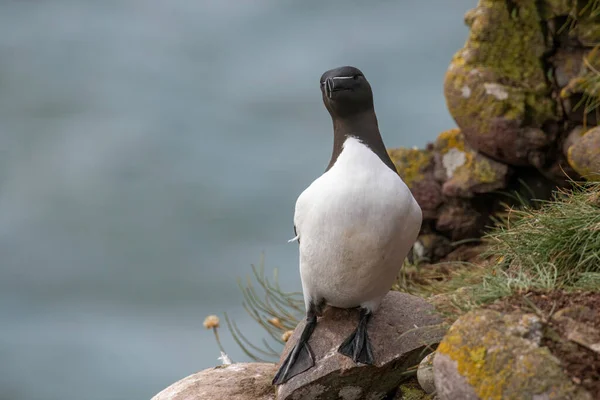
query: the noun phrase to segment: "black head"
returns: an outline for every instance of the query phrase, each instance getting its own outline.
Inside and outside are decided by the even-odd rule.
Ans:
[[[333,118],[338,117],[344,117],[366,111],[373,110],[373,94],[369,83],[359,69],[349,66],[344,66],[326,71],[321,77],[320,82],[323,99],[325,106]]]

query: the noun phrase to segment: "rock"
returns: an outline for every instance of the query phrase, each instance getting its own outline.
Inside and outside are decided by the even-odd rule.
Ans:
[[[588,131],[568,149],[568,160],[571,167],[585,179],[593,181],[600,181],[600,127],[596,127]]]
[[[448,201],[442,206],[438,220],[436,222],[436,229],[441,232],[447,232],[453,241],[479,237],[488,220],[488,215],[480,212],[474,208],[470,201],[459,199],[448,199]]]
[[[567,135],[563,143],[562,150],[564,156],[568,158],[568,152],[569,148],[581,139],[583,135],[587,130],[582,126],[577,126],[571,130]]]
[[[406,377],[402,373],[408,368],[416,366],[429,351],[430,347],[439,342],[445,330],[440,324],[442,320],[435,312],[432,306],[419,297],[397,292],[388,292],[379,309],[371,319],[368,330],[372,345],[375,362],[373,366],[355,364],[352,360],[338,353],[337,349],[343,341],[356,327],[358,320],[358,310],[327,308],[319,321],[309,342],[315,358],[315,366],[278,387],[278,400],[307,399],[381,399],[393,392]],[[280,360],[285,358],[299,338],[304,325],[304,320],[297,327],[284,349]]]
[[[435,152],[435,177],[443,179],[442,194],[448,197],[462,197],[469,198],[478,193],[486,193],[505,187],[509,170],[508,166],[488,158],[474,151],[465,142],[464,137],[458,128],[440,134],[434,145]]]
[[[275,400],[275,388],[270,384],[277,370],[275,363],[233,363],[204,370],[191,375],[173,384],[154,396],[151,400],[221,400],[225,399],[232,400]]]
[[[434,361],[434,376],[436,389],[440,400],[456,400],[500,399],[507,400],[540,399],[554,400],[563,399],[592,400],[591,395],[573,383],[564,373],[558,359],[553,356],[547,348],[540,345],[543,334],[543,326],[540,318],[532,314],[517,313],[505,314],[490,310],[476,310],[461,317],[454,323],[438,347]]]
[[[435,392],[435,386],[433,370],[433,360],[436,352],[432,352],[423,359],[419,365],[417,372],[417,379],[420,386],[427,394],[431,394]]]
[[[468,12],[465,19],[470,28],[469,37],[463,49],[456,53],[447,71],[444,88],[448,109],[472,148],[495,159],[514,166],[538,165],[555,138],[543,131],[544,124],[558,119],[559,110],[551,96],[542,59],[547,50],[536,1],[512,1],[480,0],[477,8]]]
[[[434,219],[437,215],[437,210],[442,202],[441,186],[433,177],[433,169],[434,167],[432,151],[428,150],[400,148],[387,150],[397,169],[398,173],[402,178],[409,188],[422,210],[424,219]]]

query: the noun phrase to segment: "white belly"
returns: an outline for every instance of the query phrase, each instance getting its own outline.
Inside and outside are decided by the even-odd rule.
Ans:
[[[392,286],[405,257],[416,239],[421,225],[421,210],[407,187],[397,174],[392,171],[367,147],[354,138],[349,138],[344,145],[344,149],[333,167],[318,179],[299,197],[296,207],[295,223],[300,240],[300,268],[305,300],[316,302],[323,300],[334,307],[349,308],[361,305],[374,309]]]

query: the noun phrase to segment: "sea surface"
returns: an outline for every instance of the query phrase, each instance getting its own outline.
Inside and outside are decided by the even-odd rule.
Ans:
[[[446,110],[442,87],[444,74],[451,58],[468,37],[462,16],[477,0],[328,1],[82,0],[1,0],[0,5],[0,400],[109,400],[147,399],[173,382],[199,370],[219,364],[219,352],[211,332],[202,328],[205,315],[229,313],[248,337],[258,341],[265,333],[244,313],[236,279],[247,275],[264,254],[267,273],[278,267],[282,285],[289,290],[300,290],[296,244],[290,244],[295,198],[328,164],[332,143],[331,122],[321,102],[318,79],[325,70],[346,64],[360,67],[372,84],[380,127],[387,147],[422,146],[455,123]],[[221,329],[224,346],[234,361],[248,361],[225,329]]]

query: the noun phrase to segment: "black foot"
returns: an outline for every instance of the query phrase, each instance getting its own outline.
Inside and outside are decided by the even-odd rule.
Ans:
[[[372,365],[374,361],[370,342],[367,331],[367,324],[370,318],[371,314],[367,309],[361,309],[360,318],[357,328],[342,344],[339,348],[338,352],[348,357],[352,358],[354,362],[359,363]]]
[[[272,384],[277,385],[283,384],[293,377],[313,367],[314,365],[314,359],[309,345],[306,343],[302,345],[299,342],[292,350],[281,365],[274,378]]]
[[[272,382],[273,385],[279,385],[284,383],[293,377],[309,369],[314,366],[314,359],[308,341],[316,325],[317,319],[314,308],[312,308],[307,314],[306,324],[298,342],[293,348],[280,366]]]

